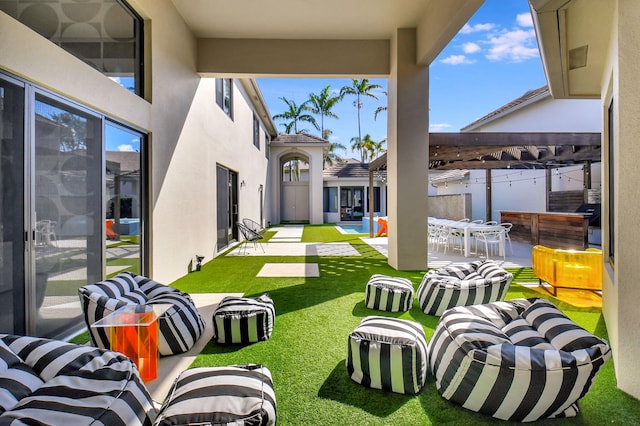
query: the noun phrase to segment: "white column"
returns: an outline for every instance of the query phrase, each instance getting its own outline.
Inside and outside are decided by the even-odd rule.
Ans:
[[[428,113],[429,71],[428,66],[416,65],[416,29],[398,29],[391,43],[391,71],[388,84],[388,139],[387,143],[388,195],[389,265],[400,270],[421,270],[426,268],[427,256],[428,136]]]

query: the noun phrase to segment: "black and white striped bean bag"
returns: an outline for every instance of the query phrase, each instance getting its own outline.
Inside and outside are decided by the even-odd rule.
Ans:
[[[373,274],[367,283],[365,293],[365,304],[367,308],[393,312],[398,312],[410,310],[413,303],[414,291],[412,282],[408,279],[399,277],[395,277],[379,274]]]
[[[159,413],[154,426],[184,425],[190,424],[199,425],[276,425],[276,398],[270,371],[262,365],[238,365],[223,367],[202,367],[187,370],[180,374],[169,393],[165,402]]]
[[[608,343],[585,330],[565,316],[557,307],[547,300],[533,298],[448,309],[441,317],[429,345],[429,362],[438,390],[444,398],[471,410],[505,420],[529,422],[547,418],[573,417],[579,412],[577,401],[589,391],[599,369],[612,354]]]
[[[275,319],[275,309],[272,299],[265,294],[256,298],[228,296],[222,299],[213,314],[213,339],[219,344],[241,344],[252,343],[267,340],[271,337]]]
[[[70,425],[150,426],[155,415],[152,400],[133,362],[119,353],[88,346],[77,345],[59,341],[33,337],[2,334],[0,338],[0,424],[5,425],[13,424]]]
[[[143,276],[126,273],[120,273],[116,277],[97,283],[83,286],[78,290],[86,324],[93,344],[102,348],[110,348],[108,331],[103,328],[91,328],[92,324],[125,305],[150,304],[169,304],[173,305],[158,319],[159,331],[158,351],[161,356],[172,355],[188,351],[202,335],[206,324],[188,294],[171,287],[158,283]]]
[[[440,316],[445,310],[455,306],[464,306],[488,303],[504,299],[512,281],[513,275],[491,261],[482,260],[474,262],[454,265],[427,271],[418,289],[418,300],[422,309],[426,314]]]
[[[403,394],[418,394],[425,383],[427,370],[427,346],[425,334],[421,324],[413,321],[379,316],[369,316],[364,318],[355,330],[350,333],[348,340],[348,347],[346,365],[348,373],[352,380],[370,388],[381,389]]]

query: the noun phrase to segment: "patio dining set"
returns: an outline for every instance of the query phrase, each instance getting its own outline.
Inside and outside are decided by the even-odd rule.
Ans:
[[[428,234],[430,250],[441,251],[446,254],[447,250],[453,251],[458,250],[466,257],[470,257],[474,253],[480,255],[479,248],[484,250],[484,255],[487,259],[494,254],[506,259],[505,243],[508,243],[512,252],[509,232],[512,227],[512,223],[500,223],[493,221],[471,220],[467,218],[458,220],[428,217]]]

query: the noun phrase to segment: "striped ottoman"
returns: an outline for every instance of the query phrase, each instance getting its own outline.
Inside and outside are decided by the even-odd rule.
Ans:
[[[435,377],[436,387],[443,397],[468,409],[508,421],[532,422],[544,419],[574,417],[578,412],[578,400],[588,392],[600,368],[612,354],[607,342],[580,327],[548,300],[539,298],[531,298],[452,308],[443,313],[428,346],[430,369]]]
[[[427,346],[425,334],[421,325],[413,321],[377,316],[368,316],[362,320],[358,327],[349,335],[346,366],[351,379],[367,387],[386,390],[404,394],[417,394],[425,384],[427,369]]]
[[[365,296],[365,303],[367,308],[381,310],[391,312],[399,312],[411,309],[413,302],[414,291],[412,283],[409,279],[378,274],[373,274],[366,285]]]
[[[203,367],[186,370],[177,378],[153,426],[188,425],[276,425],[276,399],[270,371],[262,365],[238,365],[223,367]]]
[[[266,294],[256,298],[249,298],[229,296],[223,298],[213,313],[213,339],[219,344],[244,344],[268,340],[272,333],[275,316],[275,309],[272,299]]]
[[[492,261],[481,260],[473,262],[450,265],[442,268],[429,270],[424,276],[422,281],[418,288],[417,296],[421,309],[428,315],[441,316],[447,309],[457,306],[464,306],[494,302],[504,299],[514,276]]]

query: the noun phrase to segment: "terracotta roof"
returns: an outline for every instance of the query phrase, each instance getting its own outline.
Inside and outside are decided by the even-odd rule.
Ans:
[[[549,92],[548,86],[544,86],[537,89],[527,91],[525,94],[516,99],[515,99],[504,105],[462,128],[461,131],[468,131],[476,128],[480,125],[507,114],[516,110],[520,107],[533,102],[544,99],[551,96]]]
[[[344,178],[354,178],[367,180],[369,177],[369,164],[365,163],[341,162],[323,170],[323,177]],[[376,173],[381,173],[386,176],[386,170]]]
[[[271,142],[280,143],[290,144],[309,143],[317,143],[328,144],[329,142],[328,140],[312,135],[305,133],[300,133],[296,134],[280,134]]]

